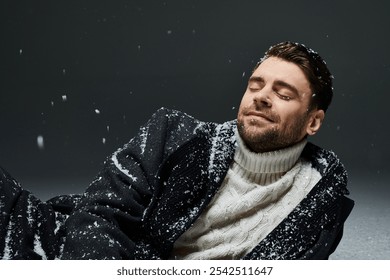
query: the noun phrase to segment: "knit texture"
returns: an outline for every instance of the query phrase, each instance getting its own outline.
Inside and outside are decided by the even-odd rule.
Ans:
[[[238,147],[232,164],[219,191],[209,205],[189,230],[184,233],[174,244],[173,257],[180,259],[239,259],[249,252],[288,215],[320,179],[321,175],[309,163],[299,158],[306,143],[305,140],[291,147],[282,150],[259,154],[251,152],[245,145],[237,132]]]

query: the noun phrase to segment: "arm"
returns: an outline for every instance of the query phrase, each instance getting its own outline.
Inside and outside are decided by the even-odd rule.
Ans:
[[[66,241],[63,255],[63,259],[124,259],[145,258],[150,259],[159,258],[159,253],[150,243],[148,230],[144,228],[143,217],[151,202],[153,197],[161,186],[158,176],[159,169],[169,152],[171,145],[167,144],[171,138],[169,134],[173,123],[178,120],[170,117],[166,110],[160,109],[128,144],[114,153],[106,161],[103,169],[86,191],[78,207],[66,222]]]
[[[3,169],[0,168],[0,259],[53,259],[58,257],[63,236],[63,226],[66,215],[55,211],[51,205],[43,202],[38,199],[29,192],[23,189],[11,175]]]

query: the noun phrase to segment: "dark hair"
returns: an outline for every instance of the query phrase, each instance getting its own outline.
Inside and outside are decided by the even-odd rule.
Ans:
[[[333,94],[332,80],[333,78],[325,62],[318,53],[307,47],[302,44],[291,42],[283,42],[272,46],[271,46],[264,56],[256,66],[255,69],[266,59],[270,57],[277,57],[289,62],[296,64],[304,73],[310,84],[312,92],[312,99],[310,105],[310,110],[315,108],[324,110],[326,112],[332,100]]]

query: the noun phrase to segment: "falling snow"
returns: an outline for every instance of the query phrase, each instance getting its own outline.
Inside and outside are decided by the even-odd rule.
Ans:
[[[39,149],[44,149],[44,139],[42,135],[38,135],[37,138],[37,144]]]

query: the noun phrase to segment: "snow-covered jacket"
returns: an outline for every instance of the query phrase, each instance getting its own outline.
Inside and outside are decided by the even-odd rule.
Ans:
[[[30,254],[19,255],[19,259],[30,256],[52,258],[75,259],[169,259],[175,242],[194,222],[211,200],[221,185],[234,156],[237,143],[235,137],[236,121],[231,121],[220,124],[199,121],[183,113],[166,109],[160,109],[152,117],[126,145],[111,155],[106,161],[104,167],[82,196],[65,196],[54,198],[46,203],[36,201],[25,206],[28,211],[18,212],[25,216],[24,223],[38,223],[30,235],[29,242],[12,247],[15,242],[10,242],[10,230],[1,231],[1,238],[6,241],[3,256],[13,257],[16,250],[29,250]],[[335,155],[308,142],[302,154],[323,177],[312,190],[290,214],[243,259],[326,259],[336,248],[341,238],[343,225],[353,206],[353,201],[346,197],[348,193],[346,188],[347,178],[344,167]],[[8,215],[8,229],[15,228],[15,212]],[[37,209],[35,216],[31,217],[32,208]]]

